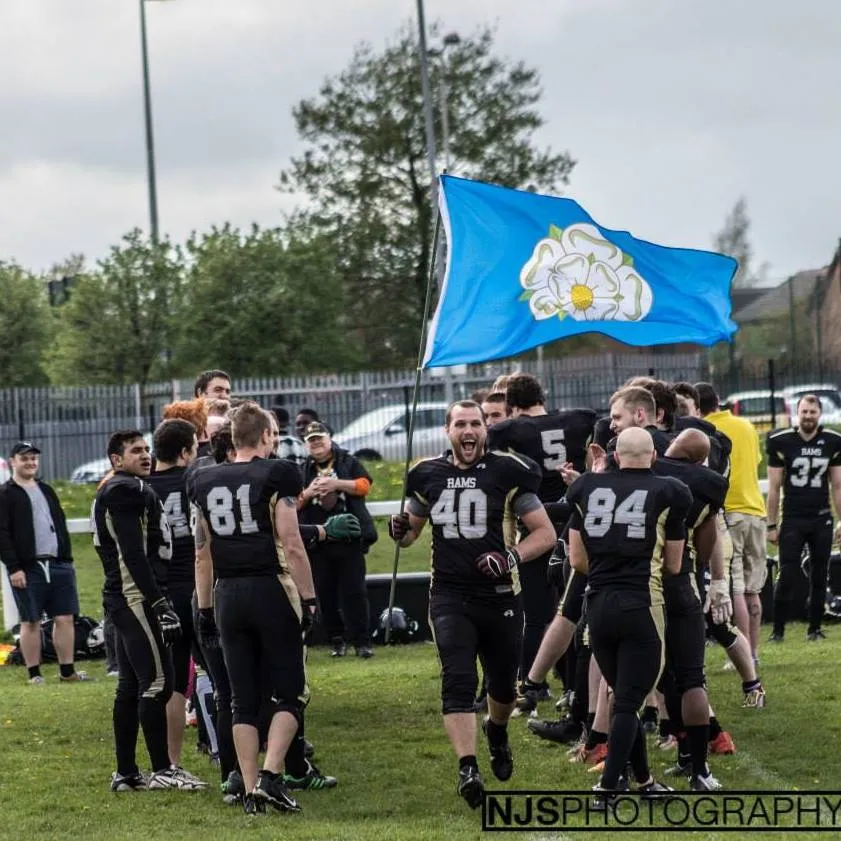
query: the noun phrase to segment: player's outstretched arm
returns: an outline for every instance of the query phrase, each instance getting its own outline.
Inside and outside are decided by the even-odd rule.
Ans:
[[[282,497],[275,507],[275,528],[277,536],[282,544],[286,561],[289,567],[290,573],[302,600],[313,600],[315,596],[314,586],[310,564],[301,537],[298,526],[296,498],[292,497]]]

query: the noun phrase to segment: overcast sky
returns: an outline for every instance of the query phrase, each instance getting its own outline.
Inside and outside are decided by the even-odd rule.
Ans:
[[[841,3],[836,0],[694,0],[426,0],[427,18],[466,34],[485,21],[498,24],[500,53],[535,65],[542,73],[546,122],[537,139],[540,144],[568,150],[578,160],[567,194],[581,202],[601,224],[665,244],[706,248],[739,194],[748,198],[756,263],[769,262],[771,280],[828,263],[841,235],[841,111],[839,107]],[[343,69],[359,39],[380,45],[415,13],[415,0],[171,0],[147,5],[156,143],[161,229],[177,239],[216,223],[276,225],[285,198],[272,189],[280,170],[299,148],[291,115],[292,104],[315,93],[323,77]],[[148,226],[138,0],[0,0],[0,255],[40,270],[76,251],[97,259],[130,228]]]

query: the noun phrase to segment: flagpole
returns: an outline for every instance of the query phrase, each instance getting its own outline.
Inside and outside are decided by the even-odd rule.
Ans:
[[[402,515],[407,495],[408,473],[411,465],[412,455],[412,447],[423,362],[434,280],[438,241],[440,236],[441,218],[440,210],[436,207],[436,213],[429,269],[426,289],[422,324],[412,402],[409,419],[406,454],[399,511]],[[390,639],[400,551],[399,542],[395,542],[392,576],[389,593],[388,610],[385,637],[386,645]]]

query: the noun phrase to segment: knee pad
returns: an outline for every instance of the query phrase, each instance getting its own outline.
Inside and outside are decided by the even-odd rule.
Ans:
[[[474,700],[474,693],[476,682],[476,676],[466,672],[461,671],[449,673],[443,676],[441,694],[443,714],[473,712]],[[495,695],[490,695],[497,700]]]

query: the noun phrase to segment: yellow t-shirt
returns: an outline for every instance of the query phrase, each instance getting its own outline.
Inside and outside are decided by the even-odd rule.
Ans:
[[[747,419],[735,416],[727,409],[708,414],[703,418],[729,437],[732,442],[730,483],[725,502],[725,511],[765,517],[766,511],[764,499],[760,490],[758,478],[758,467],[762,459],[762,454],[759,437],[755,428]]]

